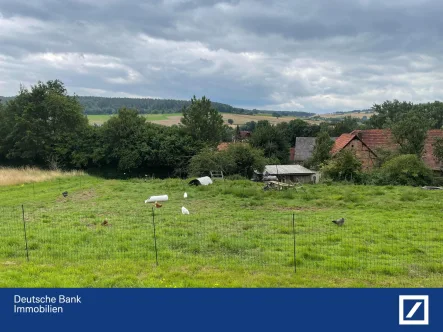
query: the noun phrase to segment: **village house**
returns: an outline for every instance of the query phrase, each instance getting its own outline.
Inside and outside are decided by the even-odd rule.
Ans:
[[[231,144],[246,144],[251,136],[251,132],[249,131],[240,131],[238,137],[234,136],[233,137],[233,141],[231,142],[223,142],[218,145],[217,148],[218,151],[223,151],[227,149]]]
[[[391,131],[388,129],[371,129],[369,130],[357,130],[344,134],[337,138],[331,150],[331,155],[333,156],[343,150],[350,150],[354,151],[357,157],[362,163],[363,169],[367,170],[372,168],[377,165],[378,154],[380,150],[395,151],[399,146],[393,139]],[[428,131],[422,158],[426,165],[434,171],[441,172],[441,163],[437,160],[433,154],[433,145],[437,138],[443,138],[443,130],[436,129]]]
[[[249,131],[239,131],[238,134],[234,135],[233,138],[233,142],[247,142],[251,136],[253,134]]]

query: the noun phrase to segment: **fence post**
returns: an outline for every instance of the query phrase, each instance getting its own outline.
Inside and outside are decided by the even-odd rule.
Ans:
[[[296,244],[295,227],[295,215],[293,212],[292,219],[293,239],[293,251],[294,269],[294,273],[296,273]]]
[[[156,237],[155,220],[154,207],[152,207],[152,219],[154,234],[154,243],[156,259],[156,264],[158,267],[158,254],[156,241]]]
[[[28,245],[27,239],[26,226],[25,218],[24,205],[22,205],[22,215],[24,230],[24,235],[26,250],[27,261],[29,262],[29,258]]]

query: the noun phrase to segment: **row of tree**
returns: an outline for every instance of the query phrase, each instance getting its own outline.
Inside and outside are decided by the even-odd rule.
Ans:
[[[217,145],[222,141],[230,141],[235,135],[235,130],[225,125],[222,116],[205,97],[198,99],[194,96],[186,107],[182,109],[183,117],[179,126],[168,127],[149,123],[137,110],[125,108],[120,109],[117,115],[111,118],[101,126],[90,126],[77,97],[69,96],[62,82],[57,81],[40,82],[28,90],[22,87],[16,97],[0,107],[0,162],[18,165],[35,165],[51,168],[93,168],[107,171],[114,170],[121,174],[141,174],[186,175],[189,169],[195,173],[201,173],[196,165],[198,158],[189,167],[189,163],[192,158],[208,151],[216,152]],[[265,155],[277,163],[288,161],[289,147],[282,133],[266,121],[259,124],[251,141],[252,147],[240,147],[229,149],[229,153],[217,159],[228,174],[236,174],[249,175],[254,167],[264,167]]]
[[[78,97],[68,95],[63,83],[57,81],[40,82],[29,89],[21,88],[17,96],[4,104],[0,104],[0,162],[18,165],[35,165],[54,168],[92,168],[116,170],[121,173],[135,172],[140,173],[162,172],[169,175],[202,174],[213,168],[223,170],[229,174],[239,174],[249,177],[254,168],[258,169],[266,163],[287,163],[289,158],[289,148],[294,145],[297,136],[317,136],[317,145],[309,166],[319,168],[328,162],[332,142],[331,137],[350,132],[356,129],[379,128],[391,128],[393,135],[400,147],[399,153],[421,155],[427,130],[431,128],[441,128],[443,121],[443,104],[439,102],[415,105],[411,103],[388,102],[372,107],[376,113],[369,121],[362,123],[355,118],[347,117],[338,122],[314,124],[298,119],[273,125],[268,121],[249,122],[235,129],[225,125],[220,113],[209,99],[193,97],[181,110],[183,117],[179,126],[166,127],[146,122],[138,110],[122,107],[117,114],[101,126],[89,126]],[[223,152],[217,152],[216,147],[222,140],[227,142],[240,138],[239,129],[252,131],[252,135],[249,139],[250,146],[235,145]],[[443,142],[437,142],[435,150],[443,155]]]
[[[136,109],[142,114],[164,114],[177,113],[181,112],[184,107],[190,106],[190,100],[161,99],[147,98],[134,98],[112,97],[76,96],[83,110],[84,114],[88,115],[117,114],[121,108],[127,108]],[[235,107],[221,103],[213,102],[212,105],[217,111],[224,113],[228,113],[252,115],[271,113],[276,117],[287,116],[309,117],[315,115],[315,113],[303,112],[291,112],[287,111],[277,112],[267,110],[247,109]],[[14,97],[0,97],[4,104]]]
[[[121,173],[131,172],[144,173],[154,171],[172,174],[185,173],[190,159],[207,143],[205,139],[197,140],[188,127],[168,127],[147,123],[144,117],[140,116],[138,111],[124,108],[120,110],[117,116],[113,117],[102,126],[91,126],[83,114],[82,107],[76,97],[69,96],[61,81],[50,81],[46,83],[39,82],[29,90],[21,88],[17,97],[0,107],[0,162],[18,165],[37,165],[42,167],[59,168],[99,168],[117,170]]]

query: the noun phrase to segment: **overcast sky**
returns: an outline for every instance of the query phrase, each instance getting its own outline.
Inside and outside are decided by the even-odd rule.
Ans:
[[[28,87],[40,80],[61,79],[72,95],[147,97],[182,99],[205,95],[211,100],[249,108],[322,112],[367,108],[388,99],[395,99],[421,102],[443,100],[443,0],[352,0],[224,1],[154,0],[150,1],[120,0],[0,0],[0,95],[15,96],[21,83]]]

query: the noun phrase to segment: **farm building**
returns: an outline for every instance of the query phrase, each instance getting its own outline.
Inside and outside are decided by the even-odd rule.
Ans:
[[[399,146],[393,139],[390,129],[371,129],[369,130],[356,130],[348,134],[342,134],[336,141],[330,152],[333,156],[343,150],[350,150],[354,151],[357,157],[362,163],[363,169],[370,169],[377,165],[377,154],[381,150],[396,150]],[[429,130],[425,143],[425,146],[422,158],[426,165],[434,171],[440,172],[442,165],[433,155],[433,145],[437,138],[443,138],[443,130],[434,129],[436,130]]]
[[[298,182],[303,183],[307,183],[316,182],[315,177],[316,179],[316,172],[308,169],[300,165],[267,165],[264,170],[262,176],[267,177],[273,176],[277,177],[280,182],[290,183],[291,182],[295,183]]]
[[[291,148],[291,153],[290,160],[295,162],[296,163],[304,164],[302,163],[304,163],[311,158],[315,147],[316,141],[316,137],[296,137],[295,148],[294,146],[294,151],[293,153]],[[334,137],[330,138],[335,141],[338,138]]]
[[[316,138],[317,137],[296,137],[295,147],[294,160],[295,163],[303,163],[307,161],[308,159],[312,157],[312,154],[315,146]]]
[[[239,139],[241,141],[246,140],[250,138],[252,133],[249,131],[240,131],[240,134],[238,138],[236,139]]]

